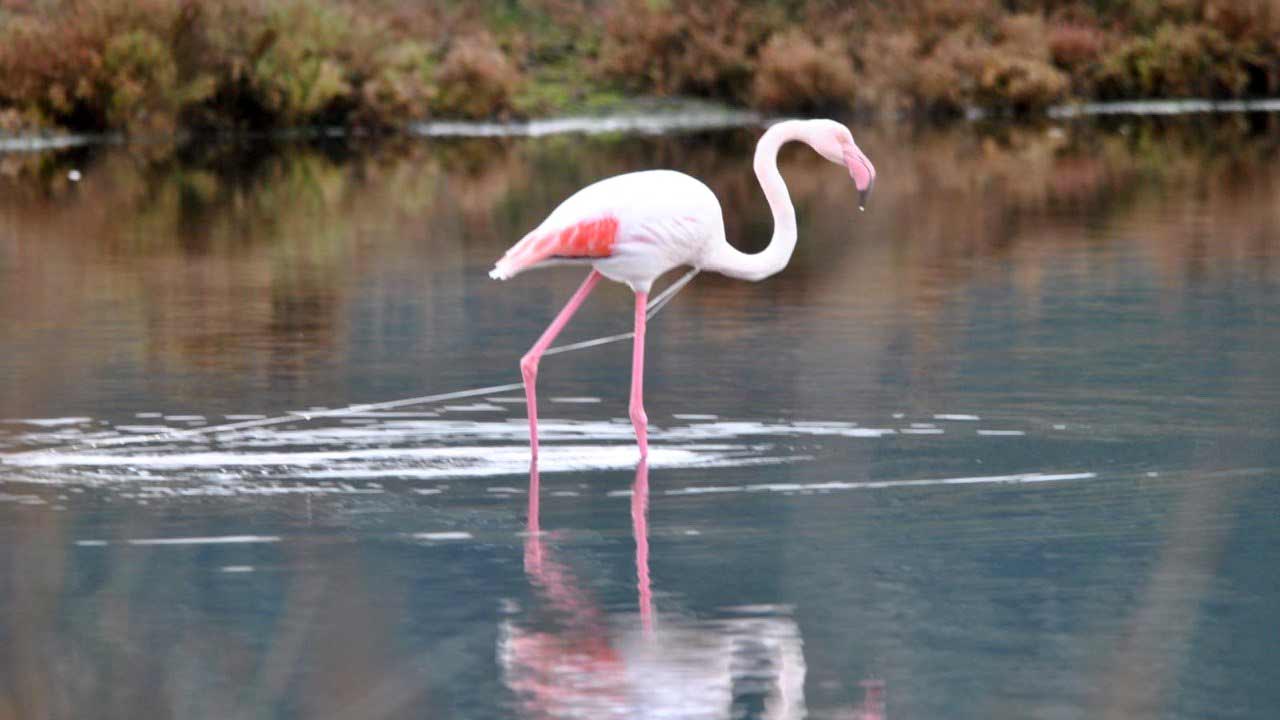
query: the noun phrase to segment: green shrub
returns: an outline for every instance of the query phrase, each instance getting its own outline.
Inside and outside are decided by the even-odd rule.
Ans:
[[[178,98],[176,65],[167,45],[149,31],[139,29],[109,38],[103,52],[103,64],[106,125],[134,129],[172,130]]]
[[[258,38],[248,74],[249,85],[263,107],[287,126],[326,119],[334,113],[336,102],[352,90],[346,72],[346,55],[353,39],[351,18],[345,13],[321,3],[293,0],[274,6],[264,19],[265,25]]]
[[[1099,79],[1100,92],[1107,97],[1176,97],[1240,95],[1249,84],[1245,61],[1217,30],[1201,25],[1178,25],[1167,23],[1160,26],[1153,35],[1134,37],[1121,44],[1104,59]]]

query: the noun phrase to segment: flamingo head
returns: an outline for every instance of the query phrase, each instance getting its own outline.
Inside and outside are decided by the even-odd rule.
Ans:
[[[876,176],[876,172],[873,164],[857,145],[849,129],[841,123],[830,120],[813,120],[808,144],[829,161],[846,168],[854,182],[859,194],[859,210],[864,209],[871,194]]]

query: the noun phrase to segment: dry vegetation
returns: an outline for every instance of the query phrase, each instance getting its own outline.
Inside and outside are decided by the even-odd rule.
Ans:
[[[385,128],[428,117],[517,117],[595,108],[627,95],[683,95],[783,112],[860,111],[954,114],[975,106],[1024,112],[1073,98],[1244,97],[1280,93],[1280,3],[1275,0],[1020,0],[905,0],[899,3],[848,3],[831,0],[556,0],[411,3],[401,0],[0,0],[0,129],[55,127],[165,132],[178,127],[266,127],[333,124]]]

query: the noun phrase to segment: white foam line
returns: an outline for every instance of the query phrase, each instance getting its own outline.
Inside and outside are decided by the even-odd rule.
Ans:
[[[664,491],[664,495],[690,495],[749,492],[786,492],[879,489],[926,486],[988,484],[1018,484],[1093,479],[1097,477],[1096,473],[1049,474],[1034,473],[1011,475],[892,481],[805,483],[772,483],[725,486],[705,486],[673,489]]]
[[[899,430],[900,434],[915,435],[938,435],[946,433],[943,429],[935,428],[907,428]]]
[[[6,459],[13,464],[34,467],[75,466],[149,468],[237,467],[306,467],[331,465],[341,461],[404,460],[422,461],[482,458],[491,461],[507,459],[524,461],[528,459],[528,446],[457,446],[429,448],[387,448],[333,451],[244,453],[212,451],[166,455],[112,455],[108,454],[50,455],[38,453],[14,454]],[[550,446],[551,452],[560,456],[573,455],[606,457],[623,453],[629,456],[636,452],[633,446]],[[664,449],[668,453],[681,453],[692,455],[699,451],[748,450],[724,445],[704,445]],[[342,474],[344,470],[335,468],[334,473]]]
[[[290,476],[298,479],[320,480],[388,478],[422,480],[510,475],[528,475],[528,456],[526,447],[505,449],[501,456],[491,451],[487,456],[473,458],[475,463],[453,462],[427,467],[394,466],[367,468],[336,468],[302,472]],[[560,472],[631,469],[638,458],[634,445],[614,446],[543,446],[538,469],[544,474]],[[808,459],[808,456],[749,457],[734,453],[759,452],[760,448],[724,448],[720,451],[704,448],[695,451],[688,448],[663,448],[650,445],[649,465],[656,469],[681,468],[737,467],[762,464],[778,464]]]
[[[220,544],[240,544],[273,543],[280,542],[281,538],[277,536],[237,535],[235,536],[201,537],[152,538],[129,539],[127,544],[134,545],[197,545]]]
[[[428,137],[454,136],[463,137],[539,137],[558,134],[590,134],[623,133],[661,134],[673,132],[748,126],[760,124],[763,117],[753,112],[724,110],[688,110],[679,112],[641,114],[607,117],[582,116],[508,123],[439,121],[410,124],[410,131]]]
[[[983,436],[1024,436],[1026,433],[1020,430],[994,430],[980,429],[976,431],[978,435]]]
[[[1070,105],[1062,105],[1049,108],[1048,115],[1054,118],[1070,118],[1095,115],[1171,115],[1215,113],[1264,112],[1280,112],[1280,98],[1254,100],[1233,100],[1219,101],[1202,99],[1132,101],[1101,103],[1085,103]]]
[[[937,420],[962,421],[977,421],[981,419],[980,416],[971,414],[936,414],[932,417]]]
[[[850,423],[835,422],[769,423],[742,421],[725,421],[699,424],[666,430],[651,431],[651,437],[658,436],[667,440],[721,439],[751,436],[800,436],[804,435],[873,438],[896,434],[897,430],[886,428],[867,428],[857,427]]]
[[[447,405],[443,407],[443,410],[451,412],[489,412],[496,411],[506,413],[507,409],[498,405],[486,403],[474,403],[467,405]]]
[[[343,416],[344,418],[365,419],[370,420],[421,419],[436,418],[440,416],[440,412],[424,411],[380,412],[352,413]]]
[[[602,402],[601,398],[595,397],[553,397],[549,399],[554,403],[575,404],[596,404]]]
[[[274,543],[282,541],[278,536],[242,535],[225,536],[187,537],[161,538],[139,538],[124,540],[126,544],[138,546],[165,545],[190,545],[235,544]],[[102,540],[81,540],[74,543],[78,546],[87,547],[99,547],[109,545],[110,541]]]
[[[147,434],[163,433],[171,429],[167,426],[163,425],[135,425],[128,424],[124,425],[118,425],[113,428],[116,432]]]
[[[16,137],[0,136],[0,152],[33,152],[74,147],[91,144],[101,139],[88,135],[56,135],[52,136],[22,136]]]
[[[160,495],[178,497],[219,496],[258,496],[313,495],[373,495],[386,493],[382,488],[356,488],[344,483],[316,485],[302,485],[260,484],[244,483],[246,484],[193,486],[178,488],[166,493],[156,486],[150,486],[139,492],[138,496],[151,497]],[[393,473],[383,473],[363,475],[354,473],[342,479],[364,479],[396,477]],[[118,478],[120,482],[129,478]]]
[[[10,502],[23,505],[42,505],[46,504],[44,500],[38,496],[26,494],[10,494],[0,492],[0,502]]]
[[[474,537],[471,533],[463,531],[442,531],[440,532],[424,532],[411,534],[410,537],[416,539],[434,541],[463,540],[470,539]]]
[[[25,418],[4,420],[3,422],[9,424],[22,424],[33,425],[43,427],[56,427],[60,426],[81,424],[91,422],[92,419],[88,417],[66,417],[62,418]]]

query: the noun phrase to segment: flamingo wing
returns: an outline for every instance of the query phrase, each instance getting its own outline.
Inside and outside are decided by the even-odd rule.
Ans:
[[[505,280],[539,263],[552,258],[595,259],[612,256],[618,235],[619,221],[615,214],[603,212],[578,219],[567,224],[556,224],[551,227],[541,226],[528,234],[506,252],[489,274],[492,278]]]

